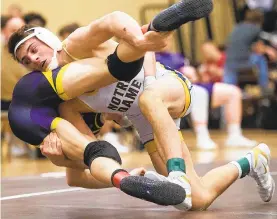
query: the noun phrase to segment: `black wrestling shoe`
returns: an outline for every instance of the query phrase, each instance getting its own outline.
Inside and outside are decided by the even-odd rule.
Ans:
[[[197,20],[201,18],[206,17],[210,14],[213,9],[213,1],[211,0],[182,0],[177,3],[174,4],[168,8],[159,13],[153,20],[150,25],[149,30],[158,31],[160,32],[165,31],[172,31],[178,28],[182,25],[188,22]]]
[[[180,186],[176,184],[169,182],[165,182],[153,180],[147,178],[142,176],[127,176],[121,180],[120,185],[120,190],[131,196],[148,201],[161,205],[167,206],[170,205],[176,205],[181,203],[185,200],[186,194],[185,190]]]

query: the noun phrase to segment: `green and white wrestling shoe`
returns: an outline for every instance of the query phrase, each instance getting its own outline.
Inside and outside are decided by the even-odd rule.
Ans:
[[[275,189],[275,183],[273,178],[270,173],[269,169],[270,157],[270,150],[268,146],[266,144],[262,143],[257,146],[246,155],[246,157],[251,157],[250,171],[248,175],[254,179],[256,181],[259,194],[261,198],[264,202],[268,202],[272,199]]]

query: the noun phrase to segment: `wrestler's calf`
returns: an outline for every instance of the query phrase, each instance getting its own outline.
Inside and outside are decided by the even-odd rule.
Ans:
[[[111,177],[111,181],[114,186],[118,188],[125,193],[132,196],[161,205],[176,205],[182,203],[186,196],[185,190],[180,186],[169,182],[165,182],[155,181],[142,176],[131,176],[126,170],[120,169],[116,169],[113,173]],[[96,158],[103,157],[111,158],[120,164],[122,163],[120,156],[115,148],[109,143],[105,141],[96,141],[88,144],[85,149],[84,154],[84,162],[87,166],[91,167],[91,165]]]

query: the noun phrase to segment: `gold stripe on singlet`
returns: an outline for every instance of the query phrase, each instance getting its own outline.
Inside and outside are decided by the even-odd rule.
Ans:
[[[50,71],[42,72],[42,73],[46,78],[55,92],[57,93],[57,90],[56,90],[53,78],[53,75],[51,69]]]
[[[56,92],[61,99],[63,100],[67,100],[71,99],[65,92],[63,86],[62,81],[64,73],[68,67],[68,63],[67,65],[63,66],[59,71],[57,75],[56,82]]]

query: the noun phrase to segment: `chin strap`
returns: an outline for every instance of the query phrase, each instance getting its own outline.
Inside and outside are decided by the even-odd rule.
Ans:
[[[57,51],[55,48],[53,52],[53,56],[51,60],[51,61],[47,67],[47,71],[52,70],[53,70],[59,67],[59,65],[57,57]]]

